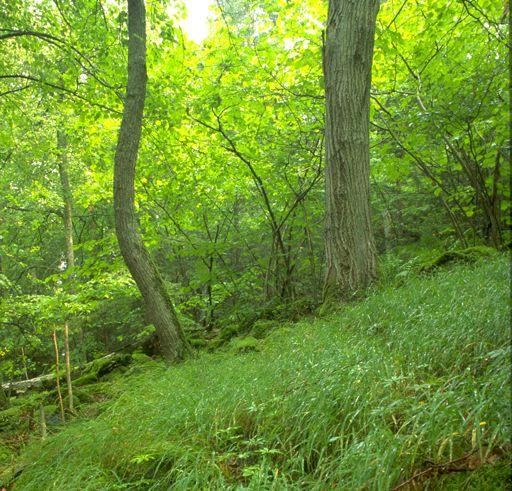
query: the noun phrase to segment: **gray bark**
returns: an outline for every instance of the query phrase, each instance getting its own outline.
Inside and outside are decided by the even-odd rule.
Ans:
[[[156,329],[162,354],[168,361],[177,361],[183,359],[189,348],[176,314],[161,277],[144,244],[138,229],[138,224],[134,207],[134,184],[136,161],[141,137],[142,121],[147,80],[146,65],[146,34],[145,9],[143,0],[128,0],[128,77],[123,114],[115,156],[114,181],[114,205],[116,232],[121,252],[126,264],[144,299],[148,316]]]
[[[325,236],[326,242],[326,270],[324,282],[324,299],[346,297],[367,286],[376,275],[375,249],[370,215],[369,115],[371,72],[376,18],[379,5],[378,0],[330,0],[324,52],[324,68],[326,99],[326,166],[325,170],[326,210]]]

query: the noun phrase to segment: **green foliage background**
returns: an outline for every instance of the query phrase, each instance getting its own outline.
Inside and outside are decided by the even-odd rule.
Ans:
[[[327,9],[324,1],[232,0],[213,5],[209,36],[198,46],[178,28],[184,5],[171,10],[165,1],[148,2],[148,87],[143,140],[138,163],[136,204],[145,240],[163,274],[183,320],[196,339],[217,337],[220,344],[239,332],[248,332],[255,322],[297,318],[314,310],[321,300],[323,253],[323,109],[322,32]],[[77,364],[137,340],[140,332],[149,332],[133,282],[128,277],[115,240],[112,211],[112,168],[126,74],[126,15],[124,3],[81,0],[73,5],[62,2],[21,0],[0,5],[0,100],[0,155],[2,163],[0,178],[0,312],[1,332],[0,373],[4,379],[18,379],[52,369],[51,332],[71,316],[73,361]],[[483,244],[501,248],[510,242],[507,59],[508,27],[502,4],[491,1],[387,1],[382,4],[378,19],[371,98],[372,204],[376,240],[384,268],[392,255],[400,265],[426,247],[431,253]],[[65,272],[62,197],[58,175],[57,128],[67,133],[74,216],[76,268]],[[276,225],[283,238],[284,249],[277,248]]]

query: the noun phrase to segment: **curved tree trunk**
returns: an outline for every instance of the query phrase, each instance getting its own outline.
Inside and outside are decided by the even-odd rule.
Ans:
[[[128,0],[128,77],[123,114],[115,156],[114,181],[114,203],[116,234],[124,260],[144,299],[148,317],[155,326],[163,356],[169,361],[177,361],[183,359],[189,348],[176,314],[162,279],[143,242],[139,231],[134,206],[134,187],[135,169],[141,134],[147,76],[146,69],[146,39],[145,10],[143,0]]]
[[[326,153],[325,183],[326,189],[326,223],[325,228],[326,250],[326,270],[324,286],[324,300],[346,297],[368,285],[376,275],[375,250],[370,216],[369,145],[369,113],[372,60],[376,19],[379,6],[378,0],[330,0],[324,54],[324,68],[326,99],[326,127],[325,131]]]

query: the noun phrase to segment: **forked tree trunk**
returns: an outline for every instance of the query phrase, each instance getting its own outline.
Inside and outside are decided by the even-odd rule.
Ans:
[[[324,300],[346,297],[367,286],[376,275],[375,249],[370,216],[369,143],[369,111],[372,61],[376,18],[379,5],[379,0],[330,0],[324,52],[324,68],[326,99],[326,127],[325,131],[326,153],[325,183],[326,189],[326,219],[325,230],[326,252],[326,272],[324,282]]]
[[[134,187],[135,170],[138,150],[140,143],[147,77],[146,68],[146,32],[145,9],[143,0],[128,0],[128,77],[123,114],[115,156],[114,181],[114,204],[116,232],[121,252],[126,264],[144,299],[148,316],[156,329],[162,354],[168,361],[177,361],[183,359],[189,348],[176,314],[161,277],[144,244],[138,229],[138,222],[135,214],[134,203],[135,192]]]

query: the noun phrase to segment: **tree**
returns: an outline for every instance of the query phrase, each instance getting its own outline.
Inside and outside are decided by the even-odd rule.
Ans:
[[[73,271],[75,264],[73,244],[73,217],[72,194],[69,181],[67,151],[67,140],[65,132],[60,129],[57,133],[57,140],[58,148],[60,153],[58,165],[60,180],[62,188],[63,205],[63,216],[65,232],[66,254],[66,270]],[[67,318],[64,323],[64,339],[66,372],[66,378],[68,394],[68,404],[70,412],[74,411],[72,382],[71,381],[71,368],[69,338],[69,322]],[[56,333],[54,330],[54,336],[56,340]]]
[[[408,187],[418,197],[418,184],[424,197],[416,205],[410,202],[392,210],[399,231],[406,232],[412,228],[397,217],[403,207],[419,215],[413,222],[429,227],[430,236],[445,236],[453,230],[461,247],[483,242],[498,248],[507,241],[510,218],[510,166],[505,165],[509,138],[508,116],[509,110],[507,25],[502,17],[503,7],[500,2],[488,3],[482,11],[482,5],[472,1],[453,3],[442,8],[438,2],[405,5],[396,19],[392,2],[386,2],[379,14],[378,32],[379,48],[375,54],[372,78],[378,89],[371,97],[375,103],[372,124],[375,128],[373,145],[378,146],[378,157],[371,173],[382,182],[401,180],[401,185],[388,186],[388,197],[392,193],[404,199]],[[421,38],[411,39],[407,34],[412,31],[422,33]]]
[[[196,347],[221,332],[224,339],[248,329],[257,319],[296,318],[314,308],[322,295],[320,265],[324,263],[324,152],[325,107],[320,42],[328,1],[284,2],[280,0],[221,0],[212,6],[208,37],[198,45],[187,38],[187,30],[175,29],[183,12],[169,10],[165,2],[147,2],[149,78],[151,82],[144,101],[144,135],[137,149],[135,197],[139,231],[175,305],[180,322]],[[0,374],[6,379],[29,378],[54,366],[51,330],[56,328],[62,351],[59,370],[64,374],[65,321],[69,321],[71,359],[90,358],[140,341],[150,331],[141,296],[119,253],[112,210],[112,170],[126,80],[125,32],[126,2],[20,0],[0,6],[0,286]],[[380,2],[373,55],[370,125],[372,223],[377,251],[386,253],[385,261],[403,261],[424,247],[456,249],[484,243],[502,247],[510,242],[510,170],[508,163],[508,19],[503,18],[503,3],[486,0],[413,2],[390,0]],[[65,136],[69,185],[72,192],[72,220],[64,227],[63,188],[55,160],[64,158],[54,135],[59,131]],[[347,94],[333,86],[344,118],[358,124],[349,104],[357,90],[357,64],[342,69],[354,83]],[[66,235],[74,240],[74,269],[64,273],[62,259]],[[343,228],[360,235],[367,222]],[[356,135],[338,121],[332,127],[351,136]],[[343,226],[347,211],[332,223]],[[356,206],[362,193],[348,201]],[[357,250],[347,239],[349,254]],[[355,16],[349,25],[358,30]],[[341,49],[327,53],[341,56]]]
[[[134,199],[135,195],[134,182],[136,161],[141,137],[142,123],[147,78],[146,67],[146,40],[145,9],[143,0],[128,0],[128,76],[122,121],[120,127],[115,155],[114,178],[114,204],[116,233],[123,258],[144,299],[148,316],[154,325],[158,336],[162,355],[169,361],[178,361],[184,357],[188,349],[188,345],[163,281],[138,231],[138,223],[135,213]]]
[[[326,103],[326,126],[325,131],[326,153],[325,183],[326,197],[326,215],[325,234],[326,270],[324,284],[324,299],[344,297],[368,285],[375,276],[375,252],[370,213],[369,148],[369,110],[372,60],[376,20],[379,4],[378,0],[365,0],[357,3],[345,0],[330,0],[329,5],[327,27],[324,51],[324,68]]]

